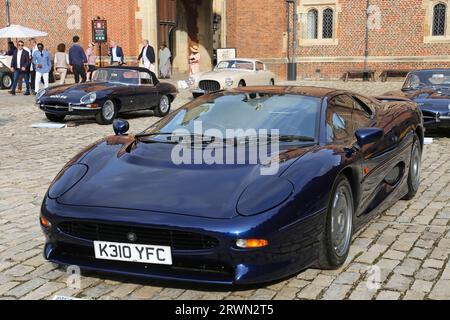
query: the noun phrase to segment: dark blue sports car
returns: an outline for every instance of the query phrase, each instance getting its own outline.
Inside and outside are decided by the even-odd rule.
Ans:
[[[338,268],[345,263],[354,233],[370,219],[400,199],[412,199],[419,189],[424,130],[422,116],[415,103],[402,101],[383,103],[376,99],[338,90],[308,87],[248,87],[204,96],[186,105],[143,132],[135,135],[127,135],[128,123],[117,119],[114,124],[115,136],[110,136],[87,147],[69,162],[53,181],[43,202],[40,223],[46,236],[45,258],[59,265],[77,265],[85,269],[158,279],[220,284],[249,284],[262,283],[286,277],[312,266],[328,269]],[[257,149],[261,156],[253,158]]]
[[[385,94],[386,98],[391,97],[402,97],[413,100],[417,103],[423,114],[424,120],[424,124],[427,129],[450,128],[450,69],[433,69],[429,70],[421,70],[410,72],[408,75],[401,91],[392,91]]]
[[[66,116],[74,115],[85,116],[94,116],[99,124],[111,124],[116,117],[121,113],[140,110],[153,110],[156,116],[163,117],[170,112],[171,104],[174,100],[178,92],[172,84],[159,82],[155,74],[147,69],[136,67],[109,67],[99,69],[94,72],[92,81],[84,83],[57,86],[42,90],[36,95],[36,104],[45,114],[48,120],[55,122],[63,122]]]

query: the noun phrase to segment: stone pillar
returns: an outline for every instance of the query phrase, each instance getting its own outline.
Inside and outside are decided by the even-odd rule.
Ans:
[[[149,40],[151,46],[154,48],[156,56],[156,61],[155,65],[157,70],[159,70],[158,61],[158,54],[159,50],[158,39],[158,29],[159,25],[158,18],[158,0],[138,0],[140,11],[136,13],[136,17],[142,21],[142,31],[141,33],[142,37],[141,41],[145,39]],[[142,45],[139,45],[139,49],[142,49]],[[155,73],[158,75],[158,72]]]

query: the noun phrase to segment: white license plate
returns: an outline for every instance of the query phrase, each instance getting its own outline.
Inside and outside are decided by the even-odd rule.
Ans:
[[[150,264],[172,265],[172,255],[170,247],[162,246],[145,245],[121,243],[103,242],[95,241],[94,244],[96,260],[97,259],[119,261],[134,262]]]

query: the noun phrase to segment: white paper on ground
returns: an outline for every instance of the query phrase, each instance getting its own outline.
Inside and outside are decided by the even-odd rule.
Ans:
[[[32,124],[31,128],[43,128],[54,129],[58,129],[67,128],[67,126],[66,124],[52,123],[39,123],[35,124]]]
[[[425,145],[429,145],[433,143],[433,138],[424,138],[424,143]]]
[[[60,296],[59,295],[55,296],[52,300],[82,300],[84,299],[72,298],[74,297]]]

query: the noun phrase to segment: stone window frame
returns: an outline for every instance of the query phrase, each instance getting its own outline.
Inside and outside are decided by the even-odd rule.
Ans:
[[[425,10],[424,33],[424,43],[450,43],[450,0],[423,0],[423,7]],[[434,13],[434,7],[439,4],[444,4],[446,7],[445,35],[439,36],[433,35]]]
[[[338,45],[338,40],[337,27],[339,22],[338,17],[341,11],[341,7],[338,2],[338,0],[302,0],[297,10],[299,17],[299,46],[313,46],[334,45]],[[327,9],[333,10],[333,38],[327,39],[323,39],[323,12]],[[308,38],[308,13],[315,8],[318,12],[317,38]]]

